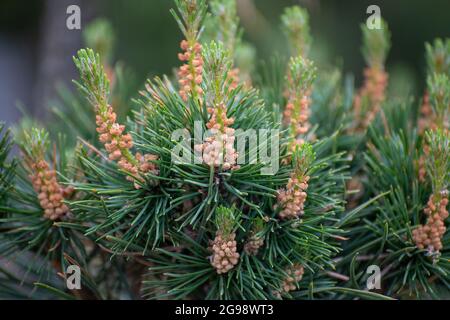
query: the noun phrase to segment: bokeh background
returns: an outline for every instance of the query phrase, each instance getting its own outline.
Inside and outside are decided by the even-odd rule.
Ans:
[[[71,58],[79,48],[83,46],[81,33],[84,26],[97,17],[104,17],[110,20],[116,33],[115,60],[124,61],[135,73],[139,84],[154,74],[171,73],[173,67],[178,65],[177,54],[181,34],[169,11],[173,4],[172,0],[0,0],[0,120],[12,124],[19,120],[23,111],[45,120],[47,107],[56,96],[55,85],[60,82],[70,86],[70,80],[77,76]],[[424,54],[424,41],[431,41],[436,37],[450,37],[450,0],[388,0],[382,1],[348,0],[238,0],[238,13],[244,30],[244,38],[257,48],[258,60],[267,58],[276,52],[283,54],[287,49],[286,41],[280,30],[280,16],[284,7],[299,4],[309,10],[313,37],[313,57],[321,64],[338,65],[347,73],[355,74],[356,84],[360,82],[364,62],[360,53],[361,41],[360,24],[367,19],[366,8],[373,3],[380,6],[382,15],[387,21],[391,30],[393,44],[387,62],[388,71],[398,84],[394,90],[408,90],[417,97],[423,90],[425,65]],[[67,30],[66,25],[66,8],[73,3],[81,7],[82,30]]]

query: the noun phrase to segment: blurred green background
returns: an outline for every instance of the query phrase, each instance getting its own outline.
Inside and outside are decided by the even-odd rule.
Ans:
[[[122,60],[135,71],[140,84],[148,76],[164,73],[171,73],[173,67],[178,65],[177,54],[181,33],[168,10],[174,5],[172,0],[37,0],[1,0],[0,5],[0,120],[15,121],[21,116],[15,109],[17,102],[23,103],[35,116],[45,117],[44,107],[55,96],[54,85],[58,82],[68,83],[76,74],[70,57],[82,46],[81,31],[66,30],[65,23],[67,5],[79,4],[82,14],[82,27],[96,17],[106,17],[111,21],[117,37],[115,49],[115,60]],[[391,30],[393,44],[387,62],[387,67],[392,79],[402,79],[395,81],[417,95],[421,93],[424,83],[424,42],[439,37],[450,37],[450,0],[388,0],[382,1],[350,0],[238,0],[238,10],[244,30],[244,38],[257,48],[258,59],[265,59],[276,52],[283,54],[287,52],[287,44],[280,30],[280,16],[284,7],[297,4],[307,8],[310,14],[311,28],[314,40],[312,56],[321,65],[339,65],[344,71],[355,75],[358,84],[360,80],[364,62],[360,51],[361,41],[360,25],[370,16],[365,12],[368,6],[374,4],[378,5]]]

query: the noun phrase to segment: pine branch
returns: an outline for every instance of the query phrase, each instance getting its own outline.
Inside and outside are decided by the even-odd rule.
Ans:
[[[287,7],[281,17],[283,29],[288,39],[291,50],[291,56],[298,56],[307,57],[309,52],[312,40],[310,33],[309,18],[308,12],[304,9],[298,6]]]

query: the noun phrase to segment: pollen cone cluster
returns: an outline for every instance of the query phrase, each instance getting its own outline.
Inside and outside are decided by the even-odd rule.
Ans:
[[[380,108],[381,104],[385,98],[385,93],[388,82],[388,74],[381,68],[372,67],[364,69],[364,78],[365,78],[363,86],[360,90],[359,94],[355,97],[354,105],[355,115],[359,122],[360,129],[366,129],[374,119]],[[363,99],[368,99],[369,104],[367,113],[361,114]],[[364,115],[364,119],[360,118]]]
[[[297,264],[293,266],[287,271],[288,275],[283,281],[282,286],[282,290],[286,293],[295,290],[296,288],[297,283],[302,279],[304,273],[304,269],[302,265]]]
[[[237,168],[236,163],[238,155],[234,147],[235,137],[235,130],[229,126],[234,123],[234,118],[228,118],[226,115],[226,106],[222,103],[216,108],[208,108],[208,112],[210,115],[210,119],[206,125],[210,131],[211,135],[205,139],[204,143],[195,145],[195,151],[202,154],[202,158],[204,163],[210,166],[219,167],[221,164],[223,170],[233,169]]]
[[[151,154],[146,154],[142,155],[141,153],[137,152],[136,155],[136,159],[138,162],[138,166],[139,172],[146,173],[150,172],[151,173],[155,175],[157,175],[159,172],[154,162],[158,159],[158,156]]]
[[[235,232],[228,235],[221,234],[223,232],[218,231],[214,240],[211,244],[211,248],[210,248],[212,252],[211,261],[212,266],[216,269],[217,273],[220,274],[226,273],[229,271],[238,263],[240,255],[237,251],[237,244],[235,240]]]
[[[69,212],[69,208],[63,202],[65,197],[69,197],[73,192],[73,187],[64,188],[59,185],[56,178],[56,170],[51,170],[49,164],[44,160],[40,160],[36,163],[31,164],[32,173],[30,177],[34,189],[38,195],[38,198],[41,206],[44,210],[44,217],[51,220],[57,220],[62,218]]]
[[[264,239],[260,237],[252,236],[246,243],[244,246],[244,251],[249,255],[256,255],[258,252],[260,247],[262,247],[264,243]]]
[[[231,82],[229,89],[231,90],[236,89],[239,84],[240,79],[239,78],[239,72],[240,72],[239,68],[234,68],[229,71],[228,72],[228,78]]]
[[[278,190],[278,205],[281,209],[278,216],[282,219],[290,219],[298,217],[304,214],[304,204],[306,200],[307,196],[306,191],[308,187],[309,176],[305,176],[299,179],[294,172],[289,179],[285,189]]]
[[[203,59],[201,53],[202,47],[200,43],[196,42],[191,46],[187,40],[182,40],[180,46],[184,53],[179,53],[178,56],[179,60],[186,62],[179,69],[178,73],[180,88],[179,93],[183,100],[187,101],[188,97],[192,92],[196,92],[196,94],[201,95],[204,93],[200,85],[203,81],[202,77],[203,69]]]
[[[124,134],[125,126],[121,125],[116,122],[117,116],[110,105],[103,114],[99,112],[96,116],[96,124],[100,142],[104,144],[105,148],[109,155],[109,159],[117,161],[120,168],[134,176],[138,180],[143,181],[142,173],[152,172],[154,174],[159,174],[155,164],[151,162],[157,159],[157,156],[148,154],[144,155],[137,153],[135,158],[131,153],[130,150],[133,146],[132,138],[130,134]],[[130,182],[135,180],[131,177],[126,177]]]
[[[307,133],[310,128],[309,118],[310,114],[309,105],[310,107],[310,99],[309,94],[305,94],[299,98],[295,97],[289,98],[289,102],[287,104],[284,113],[284,120],[285,124],[290,126],[291,131],[291,135],[295,138],[291,145],[291,151],[295,150],[296,146],[300,146],[304,143],[304,139],[300,137],[303,136]]]
[[[432,107],[430,103],[429,95],[430,94],[426,93],[424,95],[422,104],[420,108],[420,116],[418,120],[418,128],[419,134],[423,134],[426,130],[431,129],[436,129],[435,118],[435,116]]]
[[[442,238],[446,231],[445,222],[449,215],[449,213],[446,207],[448,203],[448,190],[444,190],[440,192],[440,199],[435,199],[434,195],[431,195],[424,211],[428,218],[426,224],[418,227],[417,229],[413,230],[413,239],[419,249],[423,249],[425,248],[433,252],[437,252],[443,249]]]

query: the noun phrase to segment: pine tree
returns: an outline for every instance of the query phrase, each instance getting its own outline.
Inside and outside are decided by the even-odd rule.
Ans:
[[[289,57],[275,57],[255,73],[255,49],[243,40],[234,0],[203,0],[175,0],[176,10],[171,11],[183,35],[178,56],[180,64],[175,75],[156,77],[147,81],[130,108],[131,80],[121,64],[113,65],[114,32],[106,20],[95,21],[85,32],[86,49],[79,50],[73,60],[80,77],[74,82],[78,93],[63,88],[59,103],[51,108],[57,120],[43,125],[27,118],[16,131],[14,144],[19,147],[19,156],[9,154],[13,144],[7,130],[0,141],[0,257],[14,263],[14,270],[25,271],[24,278],[0,266],[0,297],[15,298],[104,299],[331,299],[441,298],[449,284],[449,233],[446,227],[449,178],[449,41],[436,40],[433,45],[426,44],[427,88],[421,106],[410,99],[390,101],[387,96],[388,76],[386,61],[391,36],[384,20],[380,31],[363,28],[363,54],[367,64],[363,86],[356,91],[350,77],[343,78],[341,70],[325,71],[313,62],[308,11],[297,6],[285,9],[280,22],[290,47]],[[374,293],[366,290],[367,266],[378,265],[382,271],[382,287]],[[69,290],[65,284],[67,266],[78,265],[82,274],[82,290]]]

